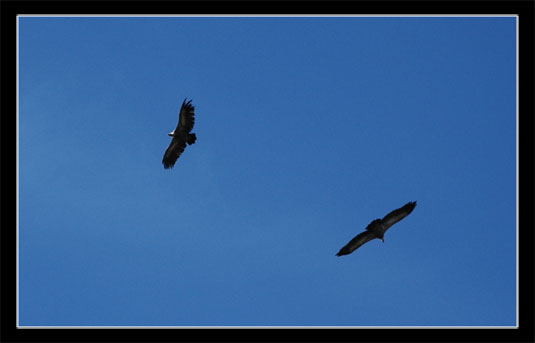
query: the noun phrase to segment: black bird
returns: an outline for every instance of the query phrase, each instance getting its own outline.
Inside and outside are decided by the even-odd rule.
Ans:
[[[384,234],[390,227],[410,214],[416,206],[416,202],[408,202],[404,206],[389,213],[382,219],[375,219],[367,226],[365,231],[357,235],[336,254],[336,256],[340,256],[350,254],[364,244],[371,240],[378,238],[384,242]]]
[[[185,149],[186,143],[189,145],[194,144],[196,140],[196,133],[189,133],[193,128],[195,119],[194,116],[194,107],[191,103],[191,100],[186,102],[187,97],[183,102],[180,112],[178,124],[174,131],[169,133],[168,135],[173,137],[171,142],[164,155],[162,162],[165,169],[172,168]]]

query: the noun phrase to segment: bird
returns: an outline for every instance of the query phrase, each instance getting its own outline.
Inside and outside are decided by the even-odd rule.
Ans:
[[[384,242],[384,234],[390,227],[410,214],[416,206],[416,201],[412,202],[409,202],[400,208],[392,211],[383,218],[374,220],[367,226],[365,231],[357,235],[338,252],[335,256],[341,256],[350,254],[364,244],[374,239],[379,238]]]
[[[194,114],[195,107],[191,104],[192,100],[187,101],[185,97],[180,110],[179,119],[176,129],[167,134],[173,138],[169,146],[166,150],[162,162],[165,169],[173,168],[174,164],[184,151],[186,147],[186,144],[191,145],[195,143],[196,139],[196,133],[190,133],[193,128],[195,119]]]

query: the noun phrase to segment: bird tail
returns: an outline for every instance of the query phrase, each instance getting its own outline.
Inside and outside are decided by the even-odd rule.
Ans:
[[[187,139],[187,143],[190,145],[194,144],[196,140],[196,135],[195,133],[191,133],[191,135],[190,133]]]

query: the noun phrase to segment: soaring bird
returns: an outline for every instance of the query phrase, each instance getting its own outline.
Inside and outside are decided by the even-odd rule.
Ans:
[[[162,162],[165,169],[172,168],[177,160],[186,148],[186,144],[191,145],[195,143],[197,134],[189,132],[193,129],[195,119],[194,116],[194,107],[191,103],[192,100],[186,101],[187,97],[181,106],[178,124],[174,131],[170,132],[168,135],[173,137],[171,142],[164,155]]]
[[[375,219],[367,226],[365,231],[357,235],[336,254],[336,256],[341,256],[350,254],[364,244],[371,240],[378,238],[384,242],[384,234],[390,227],[410,214],[414,209],[417,203],[415,202],[409,202],[402,207],[392,211],[382,219]]]

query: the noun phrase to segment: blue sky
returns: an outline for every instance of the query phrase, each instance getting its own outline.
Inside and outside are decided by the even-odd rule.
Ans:
[[[19,324],[23,326],[75,325],[254,326],[516,326],[516,19],[512,17],[390,18],[365,17],[269,18],[94,18],[22,17],[19,23]],[[418,201],[414,212],[387,232],[384,242],[373,240],[350,255],[336,258],[335,253],[371,221],[410,201]],[[194,100],[197,142],[187,148],[172,170],[164,170],[161,161],[177,121],[179,108],[185,97]]]

